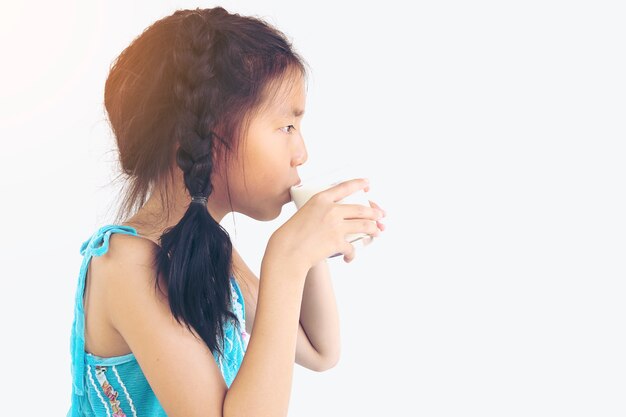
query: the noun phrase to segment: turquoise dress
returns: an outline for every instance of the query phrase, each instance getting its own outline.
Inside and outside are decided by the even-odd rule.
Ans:
[[[111,233],[119,233],[139,236],[133,227],[120,225],[107,225],[102,227],[81,245],[80,253],[83,257],[75,299],[74,318],[71,331],[70,344],[72,383],[71,405],[67,417],[87,416],[92,417],[129,417],[146,416],[157,417],[166,415],[143,373],[133,353],[121,356],[103,358],[85,352],[83,298],[87,269],[92,256],[100,256],[107,252]],[[241,334],[233,323],[228,321],[225,330],[224,360],[215,352],[214,357],[226,383],[229,388],[239,369],[249,341],[249,336],[245,330],[245,306],[242,293],[234,277],[230,276],[233,309],[241,324]]]

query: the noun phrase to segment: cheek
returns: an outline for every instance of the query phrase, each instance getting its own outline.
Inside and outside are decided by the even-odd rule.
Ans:
[[[263,161],[257,160],[256,161],[252,161],[244,167],[245,177],[245,183],[243,180],[243,171],[242,174],[242,179],[240,185],[242,192],[247,194],[252,201],[261,201],[269,198],[277,192],[275,190],[279,184],[276,177],[273,173],[270,166],[267,164],[267,160]]]
[[[259,195],[266,195],[270,194],[274,195],[283,193],[284,184],[290,179],[286,178],[289,174],[289,162],[288,149],[283,149],[275,140],[281,140],[273,137],[263,141],[263,146],[259,143],[249,144],[245,157],[245,163],[242,169],[242,176],[245,174],[246,183],[249,189],[248,193]],[[269,146],[273,144],[278,146]]]
[[[277,151],[272,154],[268,153],[259,156],[259,157],[254,163],[254,170],[250,170],[250,176],[256,177],[257,180],[264,181],[266,185],[275,183],[276,181],[280,181],[281,172],[280,153],[281,152]]]

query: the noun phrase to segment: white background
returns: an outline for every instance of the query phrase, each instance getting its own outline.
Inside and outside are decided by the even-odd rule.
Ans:
[[[335,369],[319,374],[296,365],[289,416],[626,416],[626,194],[626,25],[626,16],[619,1],[504,1],[363,2],[225,1],[220,3],[171,1],[61,1],[3,5],[0,17],[0,110],[2,217],[2,376],[0,384],[4,405],[18,407],[22,415],[66,415],[71,393],[69,341],[74,295],[80,264],[79,246],[99,227],[113,220],[117,187],[110,184],[117,172],[115,143],[106,122],[103,104],[104,83],[110,63],[147,25],[179,8],[223,6],[231,12],[262,17],[285,33],[312,67],[303,126],[310,161],[299,171],[303,179],[333,168],[349,167],[372,182],[370,197],[388,211],[383,235],[347,265],[340,256],[329,261],[340,312],[343,356]],[[238,214],[222,221],[248,264],[257,273],[268,236],[296,211],[290,204],[276,220],[264,224]]]

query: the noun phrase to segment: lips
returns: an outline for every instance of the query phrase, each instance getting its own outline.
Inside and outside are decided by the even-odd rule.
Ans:
[[[291,188],[292,188],[301,184],[301,180],[302,179],[298,178],[297,182],[289,187],[286,191],[287,197],[288,197],[288,201],[290,202],[292,201],[291,192]]]

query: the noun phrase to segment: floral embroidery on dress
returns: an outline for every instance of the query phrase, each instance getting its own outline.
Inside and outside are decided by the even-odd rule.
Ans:
[[[113,417],[127,417],[120,407],[120,403],[117,398],[118,394],[112,387],[109,383],[105,375],[107,369],[103,366],[96,366],[96,375],[97,379],[101,386],[105,394],[108,398],[113,412]]]
[[[243,308],[240,301],[237,293],[231,281],[231,293],[233,308],[235,313],[239,319],[241,324],[240,335],[244,346],[244,350],[247,349],[249,339],[249,335],[244,328],[246,328],[245,321],[243,317]]]
[[[241,333],[242,339],[244,346],[244,350],[247,350],[249,339],[250,337],[248,333],[244,330]]]

